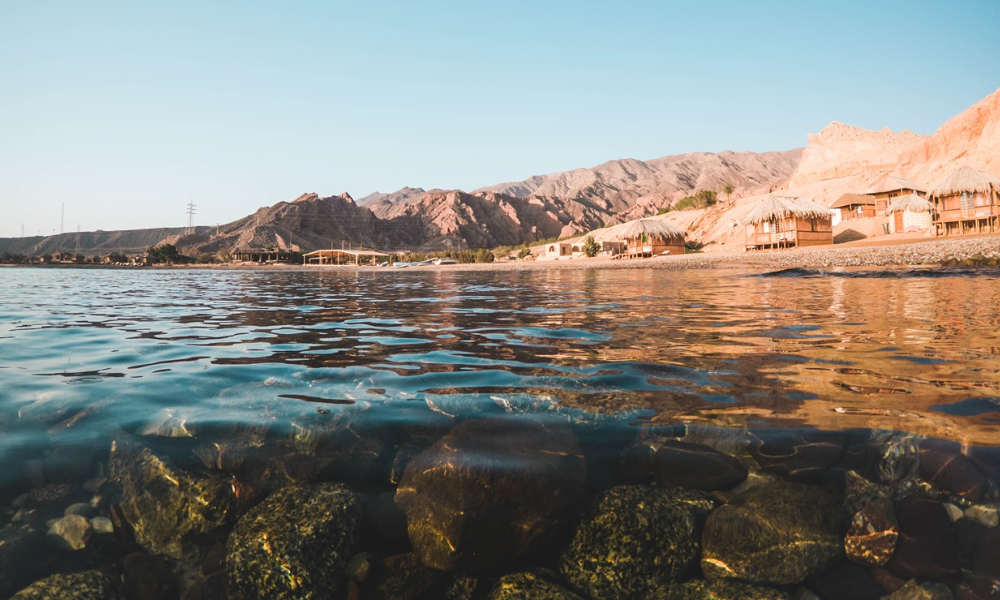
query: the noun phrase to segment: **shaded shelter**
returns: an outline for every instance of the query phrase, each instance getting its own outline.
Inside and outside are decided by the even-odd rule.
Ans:
[[[832,212],[812,202],[792,197],[769,196],[752,209],[742,220],[745,230],[747,250],[780,248],[829,244],[833,244]]]
[[[960,167],[941,180],[930,192],[930,198],[934,205],[934,223],[937,235],[962,235],[1000,232],[1000,180],[986,173],[966,167]]]
[[[840,212],[842,221],[864,218],[876,217],[876,200],[873,195],[848,193],[843,195],[830,206],[831,209],[835,209]]]
[[[380,262],[393,262],[394,255],[387,253],[369,250],[324,249],[303,254],[304,264],[311,265],[374,265]]]
[[[662,219],[648,218],[631,221],[595,231],[592,235],[596,241],[602,244],[602,249],[608,243],[617,244],[617,255],[627,258],[635,258],[671,254],[684,254],[686,232]]]
[[[895,199],[906,194],[916,194],[923,197],[927,194],[925,187],[897,176],[887,174],[875,182],[866,193],[875,198],[875,216],[886,216],[889,204]]]

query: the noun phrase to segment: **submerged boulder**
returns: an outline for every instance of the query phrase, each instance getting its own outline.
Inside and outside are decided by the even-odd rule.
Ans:
[[[534,574],[525,572],[507,575],[499,579],[487,596],[487,600],[584,600],[580,596],[556,584],[541,578]]]
[[[267,598],[279,600],[291,599],[336,598],[343,572],[354,545],[360,519],[360,506],[357,496],[343,484],[316,484],[287,487],[274,493],[240,519],[227,541],[226,567],[230,598]]]
[[[134,438],[124,435],[116,440],[111,449],[110,468],[111,478],[121,486],[121,510],[134,531],[136,540],[153,552],[179,559],[199,554],[204,541],[223,537],[225,529],[235,521],[241,504],[236,495],[232,481],[220,476],[202,475],[177,468],[169,458],[160,455]]]
[[[887,497],[866,502],[853,516],[844,540],[845,554],[850,560],[871,567],[880,567],[885,565],[894,553],[899,534],[898,524],[891,501]]]
[[[71,574],[56,574],[37,581],[12,596],[12,600],[124,600],[124,596],[116,580],[97,570],[90,570]]]
[[[666,589],[662,596],[657,596],[657,600],[788,600],[789,596],[783,592],[775,589],[729,580],[699,580],[673,585]]]
[[[41,531],[27,524],[10,524],[0,529],[0,595],[4,595],[14,590],[26,580],[37,574],[44,561],[46,549],[45,534]]]
[[[536,419],[471,419],[458,425],[450,433],[407,464],[394,501],[407,515],[410,542],[424,565],[441,570],[480,571],[501,570],[568,522],[583,491],[585,464],[577,441],[566,425],[540,422]]]
[[[704,445],[672,440],[658,443],[652,463],[652,472],[658,482],[664,486],[673,486],[708,491],[729,489],[744,481],[748,474],[748,469],[742,462],[735,458]]]
[[[835,565],[842,555],[839,521],[839,507],[832,497],[816,487],[786,482],[773,482],[750,489],[736,498],[733,503],[719,508],[708,517],[702,537],[702,570],[708,578],[728,578],[775,585],[795,584],[820,574]]]
[[[896,549],[887,565],[888,569],[899,576],[907,578],[916,578],[951,582],[957,580],[959,573],[959,543],[946,509],[940,501],[931,498],[912,496],[902,500],[897,509],[899,524],[899,538]]]
[[[699,555],[699,532],[705,517],[713,507],[713,502],[699,492],[675,489],[660,489],[641,486],[620,486],[601,493],[586,510],[571,542],[560,560],[560,571],[571,584],[596,600],[608,600],[620,598],[646,598],[662,592],[672,583],[685,576],[695,564]]]

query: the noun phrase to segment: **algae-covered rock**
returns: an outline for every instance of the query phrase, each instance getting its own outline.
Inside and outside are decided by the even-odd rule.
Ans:
[[[406,553],[385,558],[381,562],[368,582],[368,593],[364,596],[373,600],[410,600],[425,591],[433,584],[438,573],[422,565],[416,555],[412,553]]]
[[[730,580],[694,580],[681,584],[671,585],[662,595],[657,596],[657,600],[788,600],[789,596],[782,591],[766,587]]]
[[[122,494],[120,505],[124,516],[134,529],[136,540],[153,552],[179,559],[200,554],[203,541],[223,537],[225,529],[235,521],[238,515],[240,504],[235,495],[233,483],[222,476],[203,475],[176,468],[169,458],[159,455],[135,439],[124,434],[116,440],[111,449],[110,468],[111,478],[121,486]]]
[[[343,571],[352,551],[360,519],[359,498],[343,484],[316,484],[287,487],[274,493],[240,519],[227,541],[226,567],[230,598],[305,599],[336,598]]]
[[[579,445],[567,426],[520,419],[476,419],[463,422],[419,456],[408,462],[394,501],[407,513],[408,533],[414,550],[426,566],[442,570],[456,570],[472,572],[501,570],[569,521],[583,490],[585,466]]]
[[[624,598],[645,598],[663,591],[673,582],[685,576],[697,560],[699,553],[699,533],[702,522],[713,506],[712,501],[699,492],[675,489],[660,489],[641,486],[620,486],[600,493],[586,510],[570,544],[560,560],[560,570],[570,584],[597,600]]]
[[[543,579],[531,573],[516,573],[501,577],[490,591],[487,600],[584,600],[580,596],[558,585]]]
[[[83,516],[72,514],[57,520],[52,524],[47,533],[47,539],[52,546],[65,551],[75,551],[84,549],[87,541],[92,533],[92,528],[89,521]]]
[[[120,587],[114,579],[98,570],[90,570],[71,574],[56,574],[37,581],[12,596],[12,600],[125,600]]]
[[[938,583],[919,583],[915,580],[911,580],[890,595],[883,596],[882,600],[952,600],[954,596],[949,588],[945,585]]]
[[[899,535],[898,524],[891,501],[887,497],[870,501],[854,514],[844,539],[845,553],[848,559],[864,565],[874,567],[884,566],[889,560],[894,552]]]
[[[702,569],[707,577],[740,579],[751,582],[779,585],[799,583],[831,568],[842,556],[838,506],[832,497],[816,487],[784,482],[774,482],[751,489],[737,497],[733,503],[719,508],[708,517],[702,537]]]

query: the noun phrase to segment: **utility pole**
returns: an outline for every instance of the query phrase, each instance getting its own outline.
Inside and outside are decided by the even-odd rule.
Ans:
[[[195,208],[196,208],[192,198],[187,205],[188,223],[189,234],[194,234],[194,216],[196,212]]]

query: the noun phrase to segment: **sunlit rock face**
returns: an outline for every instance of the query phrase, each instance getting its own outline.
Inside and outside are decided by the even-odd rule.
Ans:
[[[415,551],[425,566],[443,570],[488,571],[501,569],[559,532],[571,517],[583,491],[586,466],[579,444],[566,424],[496,419],[475,419],[461,422],[446,436],[407,464],[394,501],[407,513],[409,537]]]
[[[227,541],[226,566],[230,598],[270,598],[275,599],[334,598],[355,542],[360,521],[360,504],[356,495],[343,484],[317,484],[286,487],[274,493],[240,519]]]
[[[779,585],[800,583],[827,570],[841,558],[843,550],[840,534],[838,503],[820,488],[785,482],[775,482],[752,488],[739,496],[730,504],[717,509],[708,517],[702,537],[702,570],[708,578],[730,578],[753,582]]]
[[[681,579],[691,571],[699,556],[698,533],[705,518],[713,506],[713,502],[700,492],[678,489],[660,489],[643,486],[618,486],[602,493],[587,508],[571,542],[560,560],[560,570],[569,582],[595,600],[610,600],[620,598],[645,598],[662,594],[670,584]]]

